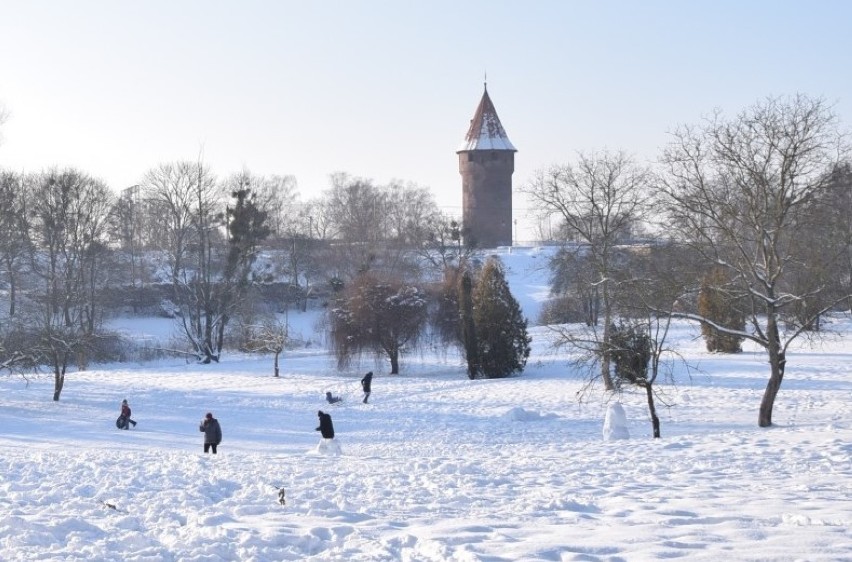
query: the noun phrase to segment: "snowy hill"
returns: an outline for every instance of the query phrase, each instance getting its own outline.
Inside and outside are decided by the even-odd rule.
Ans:
[[[434,350],[406,357],[403,375],[389,376],[385,365],[368,360],[340,374],[325,350],[314,347],[285,353],[281,378],[272,378],[270,357],[228,355],[220,365],[197,365],[174,359],[143,365],[116,365],[70,374],[60,402],[53,402],[51,377],[0,377],[0,560],[146,561],[578,561],[683,559],[692,560],[844,560],[852,547],[852,374],[852,322],[839,316],[829,323],[837,335],[815,344],[804,342],[791,351],[771,430],[757,428],[757,409],[768,369],[765,356],[753,349],[732,357],[704,352],[696,327],[678,323],[673,339],[694,370],[675,364],[675,380],[662,386],[668,407],[661,407],[662,439],[653,441],[642,394],[622,395],[630,440],[604,441],[602,427],[610,398],[598,389],[584,395],[584,376],[549,346],[547,327],[532,328],[533,351],[523,376],[471,382],[454,352]],[[500,250],[513,291],[532,321],[547,293],[544,249]],[[208,410],[221,421],[224,437],[217,456],[203,454],[199,421]],[[317,410],[332,414],[341,455],[320,454]],[[121,399],[128,399],[138,426],[123,432],[113,426]],[[362,404],[359,380],[366,370],[376,371],[370,404]],[[168,327],[126,323],[127,331],[165,337]],[[295,328],[309,331],[313,317],[292,315]],[[341,404],[328,405],[322,397],[327,390],[345,398]],[[277,502],[280,487],[286,490],[286,506]]]

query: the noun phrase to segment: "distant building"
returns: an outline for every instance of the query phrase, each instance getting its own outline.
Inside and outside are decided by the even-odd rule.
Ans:
[[[512,245],[512,175],[514,171],[514,155],[517,151],[510,141],[499,119],[494,106],[488,94],[486,85],[482,98],[471,122],[466,136],[457,151],[459,158],[459,170],[462,177],[463,195],[463,235],[465,244],[482,248]]]

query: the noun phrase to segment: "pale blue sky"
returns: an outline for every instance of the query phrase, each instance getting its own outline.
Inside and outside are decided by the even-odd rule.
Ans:
[[[852,125],[852,2],[842,1],[443,1],[186,1],[0,0],[0,100],[11,114],[1,133],[0,166],[33,172],[52,165],[72,165],[101,178],[117,190],[138,182],[147,169],[165,161],[196,158],[203,146],[204,158],[221,176],[247,168],[258,174],[295,174],[304,198],[328,188],[328,174],[339,170],[385,183],[394,177],[431,188],[442,208],[457,213],[462,202],[456,151],[481,96],[483,75],[508,136],[517,148],[515,188],[529,181],[537,169],[572,159],[577,150],[623,149],[643,160],[654,160],[672,127],[682,122],[697,122],[716,106],[732,114],[768,95],[804,93],[834,102],[846,128]],[[516,198],[519,219],[525,205]]]

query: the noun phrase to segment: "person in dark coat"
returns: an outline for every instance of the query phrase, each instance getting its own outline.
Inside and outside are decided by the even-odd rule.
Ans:
[[[327,392],[326,393],[326,399],[329,404],[333,404],[342,401],[342,397],[333,396],[331,392],[329,391]]]
[[[222,437],[222,433],[220,425],[217,419],[213,417],[212,413],[208,412],[202,421],[199,427],[199,431],[205,433],[204,442],[204,453],[208,453],[211,449],[213,454],[217,454],[217,446],[221,443]]]
[[[334,439],[334,432],[332,420],[330,415],[320,410],[318,412],[319,422],[320,426],[316,428],[316,431],[320,431],[323,438],[326,439]]]
[[[116,426],[120,429],[129,429],[130,423],[135,427],[137,424],[137,422],[131,419],[131,410],[129,406],[128,402],[125,398],[121,404],[120,416],[118,418],[116,422]]]
[[[373,371],[365,373],[367,374],[361,379],[362,388],[365,394],[363,401],[364,404],[368,403],[368,399],[370,395],[371,391],[371,383],[373,375]]]

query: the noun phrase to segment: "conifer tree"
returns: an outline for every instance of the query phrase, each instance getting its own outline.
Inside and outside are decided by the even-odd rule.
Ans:
[[[698,311],[701,316],[720,326],[734,330],[743,331],[745,327],[745,318],[743,313],[736,308],[734,299],[730,293],[725,287],[729,284],[724,272],[719,268],[715,268],[703,277],[698,300]],[[737,353],[742,351],[741,345],[743,337],[728,333],[724,333],[707,323],[703,323],[701,328],[708,352]]]
[[[468,378],[475,379],[480,371],[479,346],[475,324],[473,298],[473,282],[469,269],[465,268],[460,279],[458,295],[458,321],[460,325],[461,339],[465,354],[468,370]]]
[[[259,207],[251,190],[247,188],[241,188],[231,193],[235,205],[228,207],[226,211],[228,239],[227,252],[223,273],[214,296],[218,302],[217,312],[219,319],[216,335],[216,348],[219,352],[224,346],[225,329],[238,303],[245,296],[252,281],[252,266],[256,260],[261,242],[269,236],[271,230],[266,223],[269,214]]]
[[[510,292],[502,265],[497,259],[491,258],[485,263],[473,292],[473,316],[477,334],[479,367],[481,376],[488,378],[504,377],[523,370],[530,352],[531,339],[527,332],[527,321],[523,316],[519,304]]]

